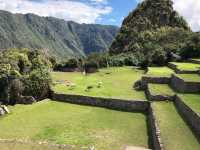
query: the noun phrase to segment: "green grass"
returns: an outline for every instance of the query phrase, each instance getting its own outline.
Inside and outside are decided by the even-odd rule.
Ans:
[[[164,84],[150,84],[148,85],[149,87],[150,92],[154,95],[158,95],[173,96],[175,94],[173,90],[168,86],[170,85]]]
[[[200,68],[200,64],[188,63],[184,63],[172,62],[170,62],[178,67],[176,68],[182,71],[198,71]]]
[[[54,146],[46,144],[45,145],[36,143],[30,143],[32,142],[28,143],[16,142],[12,141],[14,142],[0,142],[0,146],[1,150],[64,150],[64,148],[62,148],[58,146]],[[65,149],[66,150],[66,147]]]
[[[142,77],[144,71],[136,69],[134,69],[130,67],[119,67],[117,68],[102,69],[98,72],[93,74],[86,75],[86,76],[81,73],[75,72],[70,73],[56,72],[52,72],[52,76],[54,81],[63,80],[67,80],[75,84],[76,85],[74,88],[68,87],[64,84],[60,83],[55,85],[52,89],[57,92],[62,93],[81,95],[100,97],[113,98],[129,99],[138,100],[144,100],[146,99],[144,93],[145,92],[133,90],[133,86],[134,82],[138,80]],[[92,88],[88,91],[86,91],[87,86],[91,86],[94,88]],[[97,87],[99,82],[102,82],[102,86],[99,88]]]
[[[167,67],[148,67],[148,71],[146,75],[149,76],[155,77],[153,76],[158,77],[169,77],[175,72],[173,70]]]
[[[165,150],[198,150],[200,149],[200,145],[195,137],[192,132],[187,125],[179,115],[173,103],[160,102],[157,102],[153,103],[153,108],[155,111],[157,121],[158,119],[158,124],[160,128],[162,141],[164,144]]]
[[[84,146],[94,146],[100,150],[110,150],[111,147],[114,150],[119,150],[124,149],[124,146],[135,146],[148,147],[148,139],[147,130],[146,115],[139,113],[132,113],[116,111],[100,108],[84,106],[75,105],[45,100],[41,102],[31,105],[27,106],[21,105],[17,105],[13,107],[10,107],[12,113],[0,118],[0,138],[7,139],[21,139],[35,141],[47,141],[60,144],[67,144],[71,146],[75,146],[76,149],[79,149]]]
[[[179,94],[180,97],[185,103],[187,105],[193,110],[198,113],[200,113],[200,94]]]
[[[200,82],[200,75],[196,74],[176,74],[176,76],[180,77],[182,79],[187,82]]]

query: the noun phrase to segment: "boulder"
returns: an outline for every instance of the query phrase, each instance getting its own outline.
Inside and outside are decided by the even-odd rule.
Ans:
[[[35,99],[35,98],[31,96],[21,96],[19,100],[16,102],[19,104],[26,104],[24,105],[32,104],[37,101]]]
[[[8,108],[4,105],[2,105],[1,108],[3,108],[3,109],[5,113],[5,114],[9,114],[10,112]]]
[[[5,112],[3,108],[1,106],[0,108],[0,116],[5,115]]]
[[[135,82],[133,88],[138,91],[144,90],[144,88],[141,80],[139,80]]]

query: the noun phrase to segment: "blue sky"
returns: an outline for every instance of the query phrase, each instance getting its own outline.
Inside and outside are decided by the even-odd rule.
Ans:
[[[112,12],[104,16],[103,16],[101,21],[97,21],[97,23],[106,24],[110,24],[119,25],[117,26],[121,25],[122,20],[123,22],[124,17],[126,17],[129,13],[131,11],[137,6],[137,1],[135,0],[109,0],[108,3],[108,5],[112,7]]]
[[[0,9],[9,11],[13,13],[22,13],[24,14],[29,13],[33,13],[37,15],[44,16],[50,16],[55,17],[66,20],[71,20],[80,23],[94,23],[103,24],[116,25],[120,26],[123,19],[125,17],[137,6],[138,2],[140,2],[143,0],[0,0]],[[200,31],[200,0],[172,0],[174,3],[173,7],[177,11],[186,19],[190,26],[194,31]]]

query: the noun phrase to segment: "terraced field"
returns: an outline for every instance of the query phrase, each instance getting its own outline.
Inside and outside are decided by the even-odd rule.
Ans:
[[[146,75],[146,76],[159,77],[169,77],[175,72],[173,70],[167,67],[148,67],[148,71]]]
[[[183,101],[186,105],[187,105],[194,111],[200,114],[200,94],[179,94],[179,96]]]
[[[87,150],[89,146],[95,146],[96,149],[107,150],[118,150],[125,149],[126,146],[138,146],[148,148],[148,139],[146,117],[144,114],[138,113],[131,113],[116,111],[100,108],[91,107],[75,105],[52,101],[46,100],[32,105],[26,106],[22,105],[18,105],[10,108],[12,113],[7,116],[0,118],[1,125],[0,128],[0,139],[19,139],[27,141],[46,141],[54,143],[62,144],[66,144],[70,147],[77,150],[86,147]],[[7,150],[7,144],[0,144],[1,150]]]
[[[175,75],[182,79],[186,82],[200,82],[200,75],[196,74],[177,74]]]
[[[149,84],[149,88],[151,93],[156,95],[160,95],[171,96],[175,95],[174,91],[168,86],[170,85],[164,84]]]
[[[94,74],[84,75],[82,73],[74,72],[76,73],[71,73],[53,72],[52,74],[53,80],[58,83],[53,87],[53,90],[59,93],[63,93],[81,95],[100,97],[113,98],[129,99],[136,100],[146,100],[144,93],[144,92],[134,90],[133,87],[134,82],[141,78],[144,72],[144,71],[131,67],[120,67],[116,68],[102,69],[100,71]],[[69,82],[69,84],[71,84],[75,85],[74,87],[65,85],[65,82]],[[100,81],[102,83],[101,87],[97,87]],[[86,87],[90,87],[89,91]]]
[[[190,63],[184,63],[180,62],[182,63],[176,62],[172,62],[170,63],[176,65],[179,70],[184,71],[198,71],[200,67],[200,64]]]
[[[173,103],[161,102],[154,102],[152,105],[155,112],[157,121],[160,129],[161,131],[161,138],[164,145],[164,148],[167,150],[198,150],[200,149],[200,145],[190,129],[178,113]]]
[[[51,144],[66,144],[67,148],[72,150],[83,149],[88,149],[88,147],[93,146],[97,149],[104,150],[128,150],[133,147],[152,148],[149,144],[149,136],[147,127],[147,112],[143,113],[133,113],[123,112],[93,107],[75,105],[47,100],[28,106],[18,105],[9,108],[12,113],[0,118],[0,139],[21,140],[26,142],[3,142],[0,140],[0,149],[7,150],[47,150]],[[71,73],[57,72],[53,72],[52,76],[54,84],[51,88],[57,93],[77,95],[83,95],[95,97],[117,98],[131,100],[146,100],[145,91],[138,91],[133,89],[133,84],[144,76],[159,78],[162,77],[169,79],[173,73],[186,82],[196,82],[200,81],[200,76],[197,74],[176,74],[173,69],[166,67],[149,67],[148,72],[144,74],[145,71],[130,67],[115,67],[117,68],[102,69],[97,73],[86,75],[76,72]],[[157,122],[161,132],[161,139],[164,145],[165,150],[200,150],[200,144],[190,128],[184,121],[184,117],[179,114],[173,102],[163,101],[165,102],[153,102],[158,99],[153,99],[152,107],[155,112]],[[182,94],[174,92],[168,84],[148,83],[148,87],[151,94],[156,95],[174,98],[175,93],[195,112],[200,113],[200,93],[192,94]],[[174,63],[179,65],[179,69],[190,70],[197,69],[198,64],[186,63]],[[62,147],[51,146],[51,149],[59,150],[66,149]],[[47,144],[39,146],[37,142],[43,142]]]

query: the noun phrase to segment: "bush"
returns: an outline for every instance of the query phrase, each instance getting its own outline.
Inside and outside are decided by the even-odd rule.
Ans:
[[[0,54],[0,101],[4,101],[4,103],[15,104],[22,95],[27,96],[32,96],[37,99],[44,98],[47,96],[50,88],[51,80],[50,76],[49,71],[52,65],[47,56],[39,50],[33,51],[23,50],[13,49],[11,50],[7,50],[1,53]]]
[[[196,58],[200,57],[200,34],[198,33],[197,33],[191,37],[185,45],[180,51],[181,58],[182,57],[185,59],[192,58]]]

